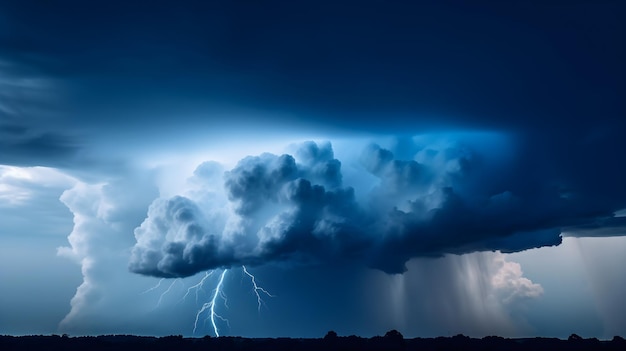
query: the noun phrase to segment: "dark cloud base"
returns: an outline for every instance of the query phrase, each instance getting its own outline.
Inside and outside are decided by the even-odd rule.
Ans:
[[[507,253],[560,244],[562,228],[571,227],[601,229],[621,221],[606,218],[619,209],[606,207],[600,212],[595,191],[582,182],[579,188],[562,189],[548,186],[558,181],[547,176],[538,183],[508,171],[522,158],[510,158],[503,164],[495,164],[486,151],[469,142],[457,142],[434,146],[415,143],[412,158],[398,159],[392,151],[375,144],[368,145],[360,156],[360,171],[377,180],[364,199],[357,201],[355,187],[344,184],[340,161],[335,158],[331,145],[306,142],[292,155],[263,154],[244,158],[234,168],[223,175],[225,203],[212,205],[233,208],[227,220],[215,221],[206,206],[184,196],[156,200],[150,207],[147,218],[135,232],[137,243],[133,249],[129,268],[136,273],[160,277],[185,277],[204,270],[244,265],[261,265],[272,262],[310,263],[356,261],[391,274],[405,272],[406,262],[413,257],[439,257],[443,255],[498,250]],[[605,202],[611,207],[623,200],[618,197]],[[542,161],[539,157],[534,167],[540,167]],[[494,183],[501,184],[497,191]]]
[[[75,138],[58,133],[47,132],[45,133],[38,133],[18,125],[0,125],[0,164],[22,166],[48,166],[67,167],[73,165],[74,159],[81,149],[81,146]]]

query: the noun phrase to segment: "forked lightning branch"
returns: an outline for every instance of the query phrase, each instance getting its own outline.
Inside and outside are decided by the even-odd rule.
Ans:
[[[230,270],[226,268],[220,272],[218,280],[211,292],[209,301],[203,303],[196,313],[192,334],[195,335],[198,331],[200,322],[206,323],[210,322],[214,335],[220,337],[220,329],[218,325],[220,321],[230,326],[228,319],[218,313],[219,306],[222,302],[224,308],[228,308],[228,302],[227,297],[224,291],[224,281],[225,277]],[[184,302],[193,292],[196,304],[200,302],[200,292],[203,291],[208,280],[216,271],[212,270],[206,272],[199,282],[187,288],[186,292],[179,302]],[[258,310],[260,314],[261,307],[265,304],[262,295],[269,297],[275,297],[258,284],[254,275],[249,272],[245,266],[242,266],[242,273],[250,278],[254,293],[257,299]],[[171,293],[173,287],[177,284],[184,284],[180,278],[172,281],[164,291],[160,295],[157,304],[155,308],[160,307],[164,298]],[[158,283],[140,294],[146,294],[159,289],[162,285],[165,279],[161,278]]]

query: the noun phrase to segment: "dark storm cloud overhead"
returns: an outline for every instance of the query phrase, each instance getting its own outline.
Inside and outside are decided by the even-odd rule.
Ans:
[[[341,184],[341,163],[334,156],[330,143],[323,144],[320,148],[315,142],[307,142],[302,145],[296,153],[302,163],[297,164],[293,156],[285,154],[280,156],[266,153],[256,157],[248,157],[240,161],[234,169],[226,174],[225,186],[229,197],[236,205],[236,211],[243,215],[254,212],[270,201],[277,202],[285,185],[299,178],[327,187],[334,188]]]
[[[361,157],[362,171],[377,178],[377,184],[366,196],[364,201],[356,201],[354,187],[341,184],[340,160],[335,159],[329,144],[305,143],[295,152],[295,156],[266,154],[242,159],[235,168],[223,175],[227,202],[210,204],[214,208],[230,206],[233,210],[228,219],[213,223],[206,217],[215,213],[205,205],[184,197],[157,200],[153,203],[143,224],[135,232],[137,240],[131,258],[130,269],[137,273],[163,277],[184,277],[207,269],[245,265],[260,265],[272,262],[337,262],[351,260],[391,273],[403,273],[408,260],[414,257],[438,257],[448,253],[458,254],[494,250],[513,252],[544,246],[560,245],[562,228],[590,225],[603,229],[600,219],[619,209],[606,207],[619,203],[623,206],[626,199],[619,194],[600,211],[599,204],[593,201],[595,188],[570,189],[574,196],[555,189],[548,192],[544,186],[562,179],[545,178],[531,184],[522,176],[505,172],[495,175],[494,170],[516,167],[515,162],[524,159],[511,157],[502,165],[492,165],[493,160],[470,141],[427,145],[416,144],[413,160],[399,160],[391,151],[374,144],[365,148]],[[512,189],[495,191],[490,177]],[[489,145],[491,152],[497,152],[498,145]]]
[[[564,228],[564,235],[576,237],[598,237],[621,236],[626,236],[626,217],[600,217],[591,222],[582,225]]]
[[[236,221],[230,226],[207,222],[206,215],[192,199],[178,196],[168,200],[160,199],[151,204],[146,220],[135,232],[138,242],[132,253],[130,269],[138,273],[164,277],[175,277],[191,275],[209,267],[229,266],[245,264],[256,265],[270,261],[301,260],[348,253],[360,240],[352,236],[359,231],[353,227],[359,211],[355,202],[353,189],[336,187],[341,181],[340,162],[334,158],[330,143],[319,145],[308,141],[300,147],[297,154],[301,156],[303,163],[297,163],[291,154],[278,156],[266,153],[256,157],[248,157],[240,161],[234,169],[225,173],[225,190],[235,212]],[[312,184],[308,179],[316,180],[316,184]],[[203,170],[207,164],[201,164]]]
[[[295,2],[291,1],[253,2],[160,1],[142,2],[114,1],[87,4],[82,1],[58,1],[53,3],[11,0],[0,5],[5,20],[1,21],[0,44],[9,59],[34,65],[50,75],[67,81],[74,90],[76,108],[122,108],[132,104],[167,105],[170,117],[164,111],[159,119],[202,119],[206,117],[182,117],[179,112],[194,104],[212,103],[290,113],[319,124],[355,129],[397,132],[399,128],[442,127],[448,126],[558,130],[565,122],[569,129],[583,130],[598,121],[618,122],[626,110],[621,98],[626,92],[623,63],[626,59],[624,16],[626,5],[620,1],[581,2],[567,3],[538,1],[466,4],[437,1],[403,2],[360,1],[358,7],[349,2]],[[150,111],[144,114],[112,114],[111,118],[123,123],[129,118],[139,122],[154,118]],[[97,123],[80,118],[79,123]]]
[[[210,233],[210,226],[194,202],[184,197],[179,196],[166,200],[160,199],[152,203],[148,211],[152,221],[146,221],[135,231],[139,241],[144,232],[150,235],[157,235],[169,241],[163,246],[135,248],[130,266],[131,271],[152,276],[172,277],[189,276],[199,272],[198,267],[213,267],[223,265],[230,265],[233,259],[227,255],[221,255],[218,249],[219,240],[218,233]],[[148,242],[147,245],[159,244]]]
[[[51,132],[43,133],[34,132],[28,128],[18,125],[5,124],[5,125],[0,124],[0,164],[22,166],[44,166],[63,167],[74,166],[73,161],[74,157],[81,148],[76,138]]]
[[[4,51],[0,55],[0,164],[23,166],[41,166],[74,167],[76,154],[81,149],[81,145],[73,130],[66,132],[59,118],[60,103],[58,98],[62,89],[54,82],[23,63],[6,61]]]

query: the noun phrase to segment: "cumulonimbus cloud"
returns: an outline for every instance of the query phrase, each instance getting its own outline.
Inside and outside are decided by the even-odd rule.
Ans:
[[[507,172],[498,173],[503,166],[493,164],[481,148],[474,148],[471,143],[439,143],[435,145],[417,145],[411,159],[398,159],[392,151],[376,144],[366,146],[360,156],[358,170],[363,176],[375,179],[375,183],[357,200],[356,187],[344,182],[340,161],[336,159],[330,143],[305,142],[293,154],[276,155],[267,153],[242,159],[232,170],[217,175],[213,171],[210,195],[199,199],[183,196],[155,200],[148,210],[147,219],[134,231],[137,242],[132,251],[129,268],[132,272],[159,277],[185,277],[207,269],[245,265],[260,265],[271,262],[336,262],[354,260],[388,273],[403,273],[408,260],[414,257],[435,257],[481,251],[513,252],[561,243],[561,228],[579,224],[595,217],[591,210],[586,211],[579,199],[574,200],[558,192],[521,192],[518,178],[507,178]],[[505,185],[498,188],[489,182],[490,177]]]

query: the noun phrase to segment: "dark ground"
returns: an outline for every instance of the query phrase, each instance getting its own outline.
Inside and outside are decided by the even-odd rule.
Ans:
[[[618,336],[610,340],[601,341],[595,338],[584,339],[574,334],[566,340],[554,338],[535,338],[513,339],[491,336],[480,339],[471,338],[461,335],[450,337],[404,339],[401,334],[395,331],[390,331],[384,337],[363,338],[355,336],[339,337],[333,332],[329,332],[323,339],[261,338],[223,337],[185,338],[181,336],[149,337],[126,335],[112,335],[92,337],[72,337],[55,335],[45,336],[0,336],[0,351],[23,350],[114,350],[118,351],[131,350],[149,350],[153,351],[164,350],[270,350],[274,351],[289,350],[305,351],[310,350],[338,351],[342,350],[383,350],[387,351],[404,350],[543,350],[626,350],[626,340]]]

